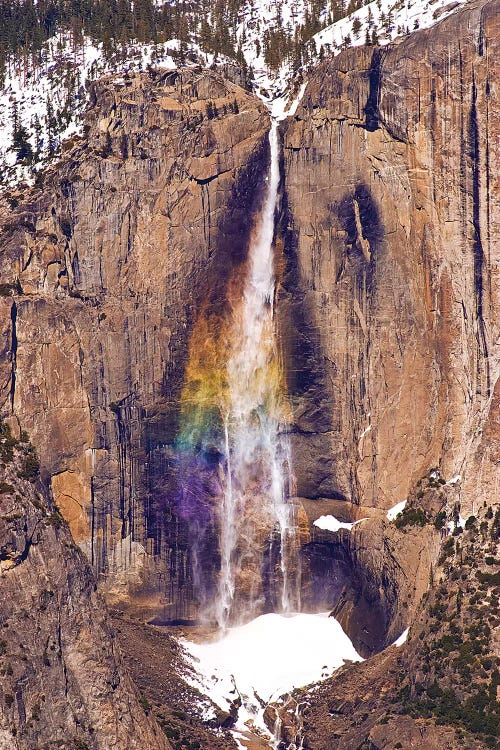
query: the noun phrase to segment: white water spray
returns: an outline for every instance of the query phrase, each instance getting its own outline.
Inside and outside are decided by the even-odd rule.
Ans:
[[[221,567],[216,617],[220,627],[257,613],[251,611],[256,598],[263,594],[256,589],[255,581],[261,579],[261,571],[255,569],[259,559],[255,554],[256,546],[262,548],[265,536],[270,534],[280,544],[281,592],[279,607],[285,612],[298,609],[297,595],[290,579],[289,560],[294,533],[293,507],[288,500],[290,489],[290,451],[288,439],[283,430],[283,406],[281,390],[281,371],[275,331],[274,311],[275,277],[273,250],[274,222],[280,178],[277,123],[273,122],[269,133],[270,165],[264,201],[251,237],[242,305],[235,316],[231,350],[227,367],[229,397],[224,422],[224,448],[226,460],[223,497],[220,521],[220,541]],[[245,589],[246,612],[238,608],[238,618],[233,611],[237,590]]]

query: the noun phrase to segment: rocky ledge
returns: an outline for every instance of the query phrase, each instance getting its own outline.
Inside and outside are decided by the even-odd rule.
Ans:
[[[169,750],[170,746],[159,726],[144,713],[139,694],[123,666],[120,652],[88,562],[73,540],[66,524],[53,502],[47,497],[39,478],[39,465],[35,452],[24,433],[15,438],[6,424],[0,425],[0,596],[2,603],[0,614],[0,746],[3,750],[31,750],[62,747],[73,750],[130,750],[134,749]]]

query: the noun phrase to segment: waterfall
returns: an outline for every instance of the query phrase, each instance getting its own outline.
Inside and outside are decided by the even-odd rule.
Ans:
[[[276,283],[274,227],[280,180],[279,161],[280,154],[277,122],[272,122],[269,135],[270,162],[261,205],[257,212],[248,243],[245,261],[234,266],[228,279],[223,306],[206,300],[199,311],[190,338],[171,475],[171,506],[185,525],[191,568],[191,580],[200,618],[224,628],[230,624],[241,624],[266,611],[289,612],[299,610],[300,568],[298,564],[298,535],[290,497],[293,493],[290,444],[287,431],[291,418],[277,337],[274,305]],[[188,580],[178,565],[175,569],[179,580]],[[215,543],[218,549],[218,556],[213,553]]]
[[[305,704],[301,704],[289,694],[286,700],[280,708],[284,712],[290,717],[290,712],[289,705],[295,703],[295,708],[293,712],[293,719],[287,728],[288,735],[293,734],[293,738],[286,746],[286,750],[303,750],[303,744],[305,739],[303,718],[301,712],[301,707]],[[283,733],[283,721],[278,707],[274,705],[275,715],[275,720],[273,728],[272,746],[272,750],[278,750],[285,745],[282,735]]]
[[[233,309],[231,340],[227,364],[227,395],[224,410],[224,452],[223,495],[220,510],[220,544],[221,566],[215,616],[220,626],[252,616],[256,603],[255,599],[262,595],[256,582],[262,574],[262,558],[257,552],[271,535],[273,546],[278,545],[279,569],[270,573],[279,579],[280,595],[274,607],[285,612],[298,608],[296,586],[290,570],[290,558],[293,553],[295,530],[293,507],[289,501],[291,478],[290,446],[284,427],[286,405],[283,399],[283,378],[276,336],[274,314],[275,276],[273,245],[275,213],[279,188],[279,141],[277,123],[273,120],[269,135],[270,164],[263,204],[256,221],[250,240],[243,298]],[[237,588],[240,595],[235,614]]]
[[[275,719],[273,730],[272,745],[272,750],[279,750],[281,742],[281,737],[282,721],[279,713],[277,709],[274,710],[276,714]]]

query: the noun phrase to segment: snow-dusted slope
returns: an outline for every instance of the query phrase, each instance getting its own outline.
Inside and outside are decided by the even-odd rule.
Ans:
[[[144,70],[150,64],[166,67],[176,67],[173,56],[179,50],[179,42],[175,40],[161,45],[138,45],[129,47],[126,59],[106,61],[101,45],[96,45],[86,38],[83,45],[74,50],[69,35],[60,35],[49,40],[39,61],[12,61],[6,72],[5,84],[0,96],[0,182],[13,183],[21,179],[30,180],[57,152],[62,141],[80,132],[83,112],[88,96],[87,82],[97,79],[106,73],[130,70]],[[29,159],[19,158],[19,150],[13,147],[15,129],[26,129],[27,140],[34,156],[32,164],[28,163]]]
[[[271,70],[266,66],[264,50],[264,37],[266,33],[281,30],[286,33],[289,37],[293,37],[296,29],[305,22],[306,2],[302,0],[284,0],[280,3],[275,0],[248,0],[243,10],[237,32],[237,37],[240,43],[246,62],[252,69],[257,90],[265,96],[275,96],[284,93],[287,84],[292,74],[293,67],[291,60],[284,60],[282,66],[277,70]],[[327,22],[329,3],[325,0],[318,19],[323,25]]]
[[[308,67],[315,64],[327,54],[337,54],[346,47],[363,45],[369,41],[382,46],[402,38],[413,31],[428,28],[451,13],[469,0],[411,0],[373,0],[344,18],[326,27],[312,37],[310,44]],[[254,67],[256,83],[265,93],[268,89],[272,96],[282,96],[294,74],[292,62],[287,59],[278,71],[271,71],[265,67],[262,55],[258,58],[251,59],[252,48],[248,43],[243,47],[247,61]],[[266,28],[267,18],[266,13],[262,11],[262,28]],[[297,11],[296,19],[303,19],[303,12]],[[262,2],[264,7],[270,4]],[[326,10],[323,15],[326,19]]]
[[[61,141],[81,131],[83,111],[88,97],[88,83],[106,73],[146,69],[148,65],[168,67],[184,64],[200,63],[209,66],[214,63],[214,56],[201,50],[196,33],[182,55],[178,39],[156,45],[129,44],[111,59],[106,59],[102,46],[85,39],[83,45],[74,46],[69,34],[61,32],[50,39],[36,59],[11,59],[6,72],[4,86],[0,93],[0,184],[14,184],[22,179],[32,181],[39,170],[58,154]],[[316,3],[317,11],[316,25],[324,28],[306,43],[303,57],[313,64],[325,54],[335,54],[345,46],[364,44],[367,38],[376,35],[379,44],[385,44],[418,28],[428,27],[468,0],[374,0],[337,22],[325,27],[331,18],[331,2]],[[292,61],[290,52],[274,70],[265,65],[265,40],[281,30],[290,41],[297,30],[303,36],[310,0],[247,0],[241,7],[235,37],[241,54],[252,71],[256,92],[268,100],[281,98],[274,111],[284,112],[289,83],[295,74],[304,75],[304,67],[297,70],[297,57]]]
[[[364,44],[367,39],[367,30],[370,35],[370,40],[375,30],[378,44],[383,45],[418,29],[428,28],[451,13],[459,6],[465,4],[468,0],[407,0],[374,0],[348,16],[322,30],[313,37],[317,53],[323,48],[323,53],[331,52],[336,53],[345,46],[356,46]]]

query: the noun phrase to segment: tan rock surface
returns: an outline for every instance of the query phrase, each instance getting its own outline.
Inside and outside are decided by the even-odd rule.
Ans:
[[[24,442],[13,446],[11,459],[6,454],[6,447],[10,441],[9,434],[2,430],[0,457],[0,672],[0,749],[5,750],[31,750],[52,746],[93,750],[131,750],[136,749],[169,750],[170,746],[159,726],[145,714],[139,703],[139,695],[125,669],[89,564],[73,541],[65,523],[34,477],[29,480],[23,477],[30,446]]]
[[[407,497],[417,481],[437,465],[445,479],[463,476],[462,503],[469,508],[473,500],[475,468],[468,463],[489,409],[499,368],[498,105],[498,2],[472,2],[428,31],[418,32],[390,48],[349,50],[323,62],[311,76],[297,114],[283,125],[286,211],[282,226],[287,264],[281,297],[283,336],[290,366],[289,382],[299,431],[294,439],[298,494],[308,497],[343,498],[360,505],[388,508]]]
[[[398,529],[385,521],[385,511],[406,498],[416,513],[420,506],[431,522],[443,508],[449,519],[456,504],[465,518],[484,503],[497,502],[500,468],[491,435],[497,432],[500,298],[498,84],[499,0],[472,2],[429,30],[418,32],[385,49],[357,48],[324,60],[309,76],[305,93],[294,117],[283,123],[285,193],[281,227],[285,265],[279,299],[280,324],[295,424],[292,440],[297,492],[309,510],[316,504],[342,520],[370,519],[333,535],[315,530],[305,550],[305,597],[337,601],[333,610],[364,655],[392,642],[414,616],[436,563],[440,540],[432,526]],[[438,492],[427,486],[434,468],[445,488]],[[308,511],[311,520],[324,513]]]
[[[50,479],[55,501],[70,525],[72,532],[117,601],[136,589],[151,616],[164,610],[186,569],[186,542],[165,506],[165,447],[175,439],[179,398],[191,327],[202,303],[222,304],[228,275],[244,258],[248,233],[266,169],[269,119],[264,105],[237,86],[207,71],[187,70],[125,76],[121,85],[105,79],[94,86],[86,128],[86,139],[65,155],[63,163],[47,175],[44,187],[19,196],[20,207],[12,211],[4,201],[0,274],[5,285],[0,332],[0,396],[3,415],[15,415],[38,449],[44,478]],[[192,595],[188,587],[174,607],[190,607]]]

